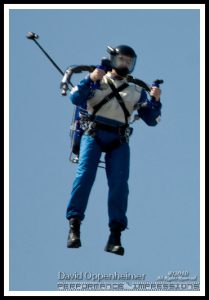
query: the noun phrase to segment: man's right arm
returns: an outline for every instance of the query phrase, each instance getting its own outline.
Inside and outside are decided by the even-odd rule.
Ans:
[[[97,89],[97,85],[96,82],[100,81],[103,77],[105,75],[105,71],[103,69],[97,68],[96,69],[82,80],[78,85],[73,88],[72,89],[70,93],[70,99],[73,104],[79,106],[85,105],[88,98],[92,97],[94,93],[94,90]]]
[[[75,105],[80,106],[84,105],[93,92],[92,86],[93,82],[90,77],[89,75],[82,80],[80,82],[77,86],[73,87],[70,93],[69,98],[71,102]]]

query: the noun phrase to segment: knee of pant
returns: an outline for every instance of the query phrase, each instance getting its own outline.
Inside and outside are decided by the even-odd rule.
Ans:
[[[81,166],[83,165],[79,166],[78,166],[76,174],[76,177],[88,177],[90,178],[95,176],[97,169],[97,167],[94,167],[90,165]]]
[[[121,189],[128,188],[128,180],[120,178],[114,178],[109,180],[108,179],[108,183],[109,187],[112,187]]]
[[[129,173],[126,169],[125,171],[112,172],[108,172],[107,175],[108,181],[111,185],[111,183],[116,184],[124,184],[128,182],[129,177]]]

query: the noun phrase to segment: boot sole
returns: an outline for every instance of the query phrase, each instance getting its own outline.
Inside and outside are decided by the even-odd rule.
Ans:
[[[79,240],[77,240],[72,242],[68,244],[67,243],[67,248],[77,248],[81,247],[81,241]]]
[[[121,247],[114,251],[114,245],[112,248],[111,246],[109,247],[106,246],[104,250],[104,251],[118,255],[119,255],[123,256],[124,254],[124,249],[125,248]]]

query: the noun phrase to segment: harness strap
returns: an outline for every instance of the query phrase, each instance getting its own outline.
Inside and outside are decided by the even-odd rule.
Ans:
[[[123,100],[118,91],[118,90],[113,83],[109,80],[108,79],[108,83],[112,90],[114,94],[114,95],[116,98],[124,113],[125,117],[125,123],[128,124],[128,118],[130,115],[130,114],[125,105]]]
[[[92,136],[100,147],[103,152],[106,152],[111,151],[119,146],[124,143],[128,143],[129,142],[129,138],[133,131],[133,128],[129,127],[121,127],[117,128],[117,127],[114,128],[110,126],[103,126],[103,124],[94,122],[92,122],[87,130],[85,130],[85,134]],[[105,145],[102,143],[96,131],[97,129],[101,129],[106,131],[115,132],[118,134],[116,138],[112,141]]]
[[[93,124],[94,124],[94,128],[103,130],[113,132],[124,135],[126,130],[128,130],[126,129],[130,127],[126,125],[124,125],[115,127],[115,126],[108,125],[103,123],[97,122],[99,121],[94,121]]]
[[[150,87],[143,81],[137,78],[134,78],[130,75],[128,75],[126,79],[127,79],[128,82],[131,82],[143,88],[148,92],[150,92]]]
[[[109,95],[105,96],[102,101],[101,101],[97,104],[94,106],[93,107],[93,111],[92,115],[93,119],[95,115],[99,110],[100,108],[112,99],[112,98],[117,95],[115,95],[115,91],[112,91]],[[114,85],[115,90],[118,92],[119,95],[119,92],[123,90],[130,85],[127,84],[129,83],[123,83],[121,86],[116,89]],[[109,81],[108,82],[109,84]]]
[[[101,148],[103,152],[111,151],[123,143],[128,142],[129,142],[129,138],[133,132],[133,128],[128,126],[129,125],[124,125],[117,127],[116,127],[98,122],[99,121],[92,121],[94,122],[90,122],[88,127],[85,131],[85,134],[92,136],[96,141],[97,143]],[[113,132],[117,133],[117,137],[111,142],[108,144],[104,146],[97,135],[97,129],[102,130]]]

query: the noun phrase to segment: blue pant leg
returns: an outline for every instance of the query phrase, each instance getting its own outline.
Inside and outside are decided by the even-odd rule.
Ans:
[[[110,228],[114,223],[120,223],[123,231],[127,226],[127,219],[126,215],[128,202],[128,198],[129,190],[128,183],[130,164],[130,149],[128,143],[123,143],[112,151],[107,153],[105,158],[106,162],[106,171],[108,182],[109,189],[108,198],[108,206],[109,224]]]
[[[82,221],[85,216],[85,211],[87,206],[89,195],[95,179],[98,165],[101,155],[101,150],[97,143],[96,143],[95,139],[88,135],[84,134],[81,139],[80,153],[79,158],[79,163],[77,168],[75,180],[74,180],[70,198],[69,202],[67,207],[66,218],[69,219],[74,216],[78,216]]]

